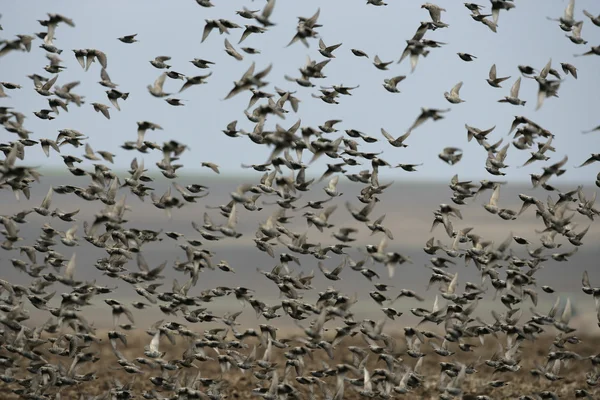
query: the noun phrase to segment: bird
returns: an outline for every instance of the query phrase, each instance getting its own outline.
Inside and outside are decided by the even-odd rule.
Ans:
[[[332,178],[331,179],[328,184],[324,189],[325,192],[331,197],[337,197],[343,195],[343,193],[341,193],[337,190],[337,186],[339,181],[339,176],[337,175]]]
[[[589,130],[583,131],[581,132],[585,134],[590,133],[597,131],[600,131],[600,125],[598,126],[597,126]]]
[[[442,150],[442,151],[438,156],[440,159],[450,165],[453,165],[457,163],[462,159],[463,153],[461,149],[453,147],[447,147]]]
[[[212,72],[210,73],[205,75],[201,75],[190,77],[185,77],[186,82],[184,83],[179,91],[179,93],[180,93],[190,87],[195,85],[206,84],[206,79],[211,76],[212,76]]]
[[[400,93],[399,89],[397,87],[398,84],[406,78],[406,76],[402,75],[400,75],[395,77],[387,79],[384,79],[383,87],[389,92],[394,93]]]
[[[369,4],[375,6],[386,6],[389,5],[381,0],[367,0],[367,4]]]
[[[440,7],[437,5],[430,3],[426,3],[422,5],[421,4],[421,8],[424,8],[428,10],[431,18],[433,22],[434,26],[439,27],[437,28],[447,27],[448,25],[442,22],[441,21],[441,13],[446,11],[445,9]]]
[[[220,173],[218,165],[215,164],[210,162],[203,162],[202,161],[201,166],[209,168],[214,171],[214,172],[218,174]]]
[[[600,55],[600,46],[592,46],[589,51],[586,52],[581,54],[576,54],[575,57],[585,56],[590,55]]]
[[[50,214],[50,210],[49,208],[51,204],[53,189],[51,186],[39,207],[34,207],[33,210],[40,215],[44,216],[48,216]]]
[[[577,78],[577,68],[571,64],[567,63],[561,63],[561,65],[563,72],[568,75],[569,74],[571,74],[576,80]]]
[[[473,61],[478,58],[477,57],[468,53],[462,53],[460,52],[456,54],[464,61],[469,62]]]
[[[255,19],[265,27],[274,25],[274,23],[269,20],[270,17],[274,9],[275,4],[275,0],[268,0],[261,13],[254,16]]]
[[[546,17],[550,20],[559,21],[560,23],[559,25],[562,30],[567,31],[571,31],[575,24],[574,16],[575,0],[569,0],[569,1],[565,10],[562,17],[555,19],[550,17]]]
[[[117,38],[122,42],[127,44],[131,44],[139,41],[136,39],[137,33],[135,34],[127,35]]]
[[[406,133],[402,135],[397,138],[395,138],[388,133],[385,129],[381,128],[381,132],[382,134],[388,141],[393,147],[407,147],[407,145],[403,142],[410,136],[411,132],[410,130]]]
[[[106,91],[107,95],[107,96],[111,102],[115,107],[117,110],[121,111],[117,100],[120,99],[125,100],[129,97],[129,93],[124,93],[117,90],[113,88],[108,91]]]
[[[324,57],[329,58],[335,58],[335,56],[333,53],[333,51],[340,47],[343,43],[335,44],[337,45],[326,46],[322,39],[319,39],[319,51]]]
[[[600,153],[592,153],[590,157],[580,165],[578,166],[576,166],[576,168],[580,168],[591,164],[597,161],[600,161]]]
[[[572,42],[575,44],[587,44],[588,42],[581,37],[581,33],[583,26],[583,21],[579,21],[573,25],[571,32],[572,32],[571,35],[564,35]]]
[[[98,112],[102,113],[107,119],[110,119],[109,106],[99,103],[95,102],[93,103],[91,103],[95,111]]]
[[[501,88],[500,83],[511,78],[509,77],[511,76],[498,78],[497,75],[496,68],[496,64],[493,64],[489,72],[489,77],[487,81],[489,85],[496,88]]]
[[[521,77],[519,77],[513,84],[510,91],[510,95],[509,96],[505,96],[504,100],[503,98],[497,101],[503,103],[508,103],[514,105],[518,105],[525,106],[526,102],[526,101],[519,99],[519,94],[521,81]]]
[[[358,57],[362,57],[369,58],[367,54],[363,51],[359,49],[351,49],[351,51],[354,55]]]
[[[467,129],[467,139],[469,142],[474,138],[476,139],[479,144],[483,144],[486,138],[490,133],[494,131],[495,127],[495,125],[491,128],[484,130],[482,130],[478,128],[469,126],[470,125],[465,124],[465,128]]]
[[[181,102],[185,100],[181,100],[183,99],[168,97],[170,98],[165,99],[166,102],[172,106],[184,106],[185,104]]]
[[[375,205],[375,201],[372,201],[369,203],[361,209],[359,210],[354,209],[354,207],[348,202],[345,203],[346,207],[353,217],[357,220],[361,222],[367,222],[369,221],[368,216],[373,209]]]
[[[226,38],[224,42],[225,46],[225,52],[232,57],[239,61],[242,61],[244,57],[238,52],[234,49],[230,42],[229,42]]]
[[[50,96],[51,94],[50,90],[57,80],[59,75],[55,75],[54,77],[48,80],[44,83],[43,82],[39,82],[39,84],[36,84],[35,89],[37,93],[43,96]]]
[[[171,68],[171,65],[166,64],[166,61],[172,60],[170,56],[156,56],[153,61],[152,59],[150,62],[151,65],[158,69],[167,69]]]
[[[201,69],[205,69],[210,68],[210,66],[215,64],[214,62],[198,58],[195,58],[191,61],[190,61],[194,66]]]
[[[242,35],[238,43],[239,44],[247,38],[250,34],[255,33],[263,33],[267,31],[267,29],[263,27],[261,27],[254,25],[245,25],[246,28],[242,34]]]
[[[500,190],[500,185],[495,185],[492,195],[488,204],[485,204],[484,207],[489,213],[494,214],[498,213],[498,207],[497,203],[499,198]]]
[[[148,85],[147,88],[151,95],[155,97],[159,97],[160,98],[165,97],[170,95],[170,93],[164,93],[163,88],[167,75],[166,73],[162,73],[155,81],[152,85]]]
[[[388,70],[388,66],[393,63],[393,61],[387,62],[382,62],[378,56],[376,55],[373,63],[377,69],[384,70]]]
[[[413,124],[407,131],[411,131],[415,129],[419,126],[423,124],[426,120],[431,119],[437,121],[444,118],[442,114],[450,111],[450,109],[435,109],[421,108],[421,112]]]
[[[447,101],[453,104],[456,104],[464,102],[464,100],[460,99],[459,93],[461,88],[462,88],[463,83],[462,81],[458,83],[452,88],[450,92],[445,92],[444,95]]]
[[[324,266],[322,262],[319,261],[318,264],[319,269],[327,279],[335,281],[342,279],[339,276],[339,275],[347,263],[344,261],[332,271],[327,270]]]
[[[600,26],[600,16],[595,16],[588,11],[584,10],[583,9],[583,14],[589,18],[594,25],[599,26]]]

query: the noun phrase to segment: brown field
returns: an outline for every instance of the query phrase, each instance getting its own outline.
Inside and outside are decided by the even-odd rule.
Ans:
[[[520,371],[516,373],[493,373],[493,369],[483,363],[498,350],[498,341],[491,336],[486,337],[485,346],[469,353],[462,352],[453,344],[450,349],[458,351],[454,356],[443,358],[432,352],[429,346],[423,346],[425,356],[421,373],[423,377],[422,386],[403,396],[395,395],[399,398],[437,399],[439,395],[440,362],[458,362],[475,365],[477,373],[465,376],[463,399],[472,399],[478,395],[487,395],[494,399],[512,399],[546,390],[554,392],[561,398],[575,398],[575,389],[585,389],[592,393],[594,389],[586,386],[586,372],[591,370],[591,362],[586,360],[571,362],[558,373],[563,379],[553,382],[541,377],[533,377],[530,371],[537,364],[545,365],[546,357],[553,340],[549,334],[532,341],[525,341],[522,346]],[[150,377],[161,376],[161,369],[142,366],[143,374],[128,374],[117,364],[104,333],[97,332],[98,337],[102,339],[100,343],[91,345],[90,350],[96,350],[101,359],[94,363],[85,363],[77,370],[78,374],[94,373],[95,380],[63,388],[60,392],[63,399],[76,399],[105,394],[117,380],[123,384],[131,383],[136,398],[141,398],[144,391],[156,390],[165,398],[177,398],[173,392],[158,388],[150,381]],[[182,368],[176,372],[167,372],[164,377],[190,378],[199,373],[201,378],[223,379],[221,394],[231,399],[260,398],[252,393],[252,389],[270,385],[254,377],[251,371],[261,371],[258,366],[244,373],[234,365],[229,372],[221,374],[217,361],[194,361],[198,368]],[[310,356],[306,356],[302,376],[310,376],[310,371],[322,369],[324,361],[331,367],[341,363],[352,363],[352,355],[347,349],[349,345],[367,347],[358,337],[347,338],[339,344],[334,353],[334,359],[330,360],[323,350],[314,350]],[[119,347],[129,361],[137,357],[144,357],[142,348],[150,341],[150,335],[143,333],[129,333],[127,348]],[[280,384],[284,378],[304,394],[308,393],[307,387],[296,383],[296,373],[292,367],[286,373],[283,351],[275,348],[272,361],[276,362]],[[176,337],[176,345],[171,345],[165,338],[161,339],[161,350],[166,352],[165,361],[175,361],[187,347],[188,341],[182,337]],[[598,337],[585,336],[580,344],[567,348],[585,357],[598,353]],[[398,336],[395,354],[403,364],[412,368],[417,361],[405,353],[406,348],[403,336]],[[20,387],[16,382],[9,385],[0,383],[0,398],[8,400],[18,398],[12,391]],[[257,345],[257,360],[262,357],[264,349],[257,341],[245,340],[247,347],[240,353],[249,354]],[[346,381],[344,399],[359,399],[359,388]],[[367,368],[372,373],[375,368],[385,368],[385,363],[377,359],[377,355],[370,353]],[[491,388],[486,384],[493,380],[506,381],[510,384],[502,388]],[[333,395],[335,391],[336,377],[323,378]],[[315,384],[314,391],[316,399],[325,398]],[[59,361],[44,349],[43,356],[49,360]],[[67,369],[72,359],[62,358],[61,363]],[[215,357],[215,352],[208,348],[205,355]],[[21,377],[22,373],[15,369],[15,376]],[[349,372],[348,378],[358,378]],[[480,345],[476,339],[471,343]],[[373,382],[380,378],[372,376]],[[1,351],[1,355],[7,355],[6,351]],[[503,333],[500,338],[505,342]]]

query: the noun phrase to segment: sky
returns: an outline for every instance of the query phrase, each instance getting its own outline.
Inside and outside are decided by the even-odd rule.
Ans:
[[[234,14],[244,6],[259,11],[266,1],[214,0],[215,8],[202,8],[193,0],[165,1],[128,0],[99,2],[24,0],[3,2],[0,39],[13,39],[15,34],[32,34],[46,29],[36,21],[46,19],[46,13],[59,13],[75,20],[76,28],[61,24],[56,31],[55,45],[65,51],[61,55],[66,70],[60,73],[57,84],[81,80],[74,92],[86,97],[81,109],[72,104],[53,121],[39,120],[32,112],[47,107],[47,99],[37,94],[26,74],[50,75],[42,69],[48,62],[37,38],[30,53],[14,51],[0,59],[0,80],[23,85],[21,90],[6,91],[10,98],[0,98],[0,106],[11,106],[28,116],[24,126],[33,132],[32,139],[55,138],[59,129],[73,128],[87,135],[92,148],[116,153],[115,168],[126,169],[133,157],[143,157],[147,167],[160,160],[160,153],[144,155],[119,149],[124,140],[136,140],[136,121],[147,120],[161,125],[165,130],[147,133],[147,140],[159,143],[173,139],[190,146],[179,162],[185,165],[183,172],[212,173],[199,165],[205,160],[220,165],[223,176],[244,173],[239,164],[265,163],[271,150],[252,143],[247,137],[229,138],[220,131],[230,122],[238,119],[238,127],[250,132],[254,126],[243,114],[251,94],[247,92],[228,100],[222,100],[253,61],[258,71],[273,63],[266,90],[274,94],[274,86],[295,92],[301,100],[299,114],[288,113],[285,120],[270,116],[265,127],[272,130],[277,123],[287,129],[301,118],[302,126],[316,127],[329,119],[341,119],[340,131],[326,136],[333,139],[343,135],[343,129],[356,129],[381,140],[377,143],[363,145],[361,151],[383,151],[380,157],[391,163],[424,163],[415,174],[396,169],[383,169],[379,175],[399,179],[436,180],[447,181],[454,173],[465,179],[491,179],[484,168],[486,153],[475,141],[467,142],[465,124],[485,129],[497,126],[489,141],[510,140],[507,134],[514,115],[525,115],[555,134],[556,153],[550,153],[551,160],[520,168],[508,168],[506,178],[515,181],[528,181],[530,173],[540,173],[543,166],[569,156],[568,171],[560,180],[594,182],[600,163],[579,169],[572,168],[600,150],[600,131],[585,135],[581,132],[599,125],[600,56],[573,57],[600,43],[600,29],[581,13],[583,9],[599,15],[600,5],[596,0],[576,1],[576,19],[584,19],[582,36],[590,42],[586,45],[573,45],[556,23],[546,18],[562,16],[567,1],[515,1],[516,9],[500,14],[497,34],[472,19],[461,1],[437,0],[446,9],[441,18],[450,27],[427,32],[426,38],[446,43],[421,59],[413,74],[408,60],[396,65],[404,47],[422,21],[431,20],[427,11],[419,6],[423,2],[388,0],[388,7],[374,7],[361,0],[295,1],[278,0],[271,18],[276,24],[263,34],[252,34],[241,44],[262,50],[260,55],[245,55],[241,62],[224,53],[225,37],[237,48],[242,29],[230,29],[230,35],[221,35],[215,29],[204,43],[200,43],[206,19],[225,18],[240,25],[253,23]],[[199,57],[215,62],[207,84],[188,89],[175,97],[183,99],[186,106],[176,108],[149,94],[146,88],[162,73],[148,62],[160,55],[170,56],[171,69],[189,76],[202,75],[209,71],[195,68],[189,61]],[[324,72],[327,78],[313,81],[315,88],[304,88],[284,79],[285,74],[296,77],[308,57],[320,61],[324,59],[318,52],[318,39],[310,39],[310,49],[298,42],[286,47],[294,34],[298,16],[310,17],[320,8],[318,32],[327,45],[342,43]],[[527,64],[541,70],[550,58],[563,77],[558,98],[548,99],[540,110],[535,111],[537,83],[527,78],[522,81],[520,97],[528,102],[524,108],[496,102],[507,95],[519,72],[516,65]],[[100,81],[100,65],[95,62],[87,73],[79,66],[71,49],[96,48],[108,54],[108,73],[121,91],[131,93],[126,101],[120,100],[121,111],[110,108],[111,120],[94,111],[91,102],[110,104]],[[426,122],[407,139],[408,148],[393,148],[382,139],[380,127],[397,136],[406,132],[422,108],[452,108],[443,120]],[[351,96],[340,96],[340,105],[331,105],[310,96],[322,85],[360,85]],[[62,159],[54,153],[47,159],[39,147],[28,150],[28,163],[44,167],[61,167]],[[463,160],[454,166],[445,165],[437,156],[447,146],[463,148]],[[492,88],[485,82],[491,65],[496,63],[499,76],[512,76],[499,89]],[[512,167],[521,166],[530,154],[510,146],[506,163]],[[466,103],[449,104],[442,95],[460,81],[464,82],[460,94]],[[405,74],[407,78],[399,84],[400,94],[387,93],[382,86],[383,79]],[[578,69],[579,80],[563,75],[559,62],[573,63]],[[316,176],[336,160],[322,158],[309,171]],[[376,54],[384,61],[394,61],[386,72],[376,69],[371,62]],[[166,79],[165,92],[177,92],[183,82]],[[137,33],[138,44],[123,44],[117,37]],[[461,60],[456,52],[471,53],[478,58],[469,64]],[[351,47],[368,52],[370,59],[355,57],[350,51]],[[0,143],[15,139],[14,135],[0,130]],[[69,149],[65,153],[83,156],[83,148]],[[353,173],[371,166],[365,165],[347,169]],[[305,153],[304,163],[312,156]]]

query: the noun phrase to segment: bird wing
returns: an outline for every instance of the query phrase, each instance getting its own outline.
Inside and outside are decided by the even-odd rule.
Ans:
[[[318,267],[320,270],[324,275],[329,274],[329,270],[326,269],[321,261],[318,262]]]
[[[138,252],[137,255],[137,264],[139,269],[144,272],[149,272],[149,268],[147,263],[145,259],[142,254]]]
[[[400,82],[406,78],[406,76],[404,75],[399,75],[401,76],[397,76],[390,79],[391,83],[395,86]]]
[[[560,297],[557,297],[557,298],[554,304],[551,308],[548,314],[549,317],[554,318],[557,312],[558,308],[560,304]]]
[[[339,175],[335,175],[329,182],[328,185],[328,189],[332,191],[335,191],[339,180]]]
[[[550,147],[552,143],[553,139],[552,135],[548,140],[542,147],[539,151],[541,153],[545,153]]]
[[[268,19],[272,13],[275,5],[275,0],[268,0],[267,4],[265,6],[262,11],[262,16],[264,19]]]
[[[385,138],[389,141],[395,141],[395,138],[390,135],[384,128],[381,128],[381,132]]]
[[[490,199],[490,205],[497,206],[497,202],[499,197],[500,189],[500,185],[496,185]]]
[[[227,223],[227,227],[234,229],[236,225],[236,203],[234,203],[231,208]]]
[[[453,278],[451,282],[449,284],[447,289],[447,293],[452,294],[454,293],[458,282],[458,273],[455,273]],[[437,297],[436,298],[437,300]]]
[[[518,98],[519,92],[520,91],[521,77],[519,77],[514,83],[510,91],[510,96],[514,98]]]
[[[308,18],[305,22],[305,25],[310,27],[314,27],[320,14],[320,8],[319,8],[312,17]]]
[[[585,271],[584,272],[582,276],[582,286],[587,287],[591,287],[590,284],[588,273],[589,272]]]
[[[546,65],[542,70],[539,75],[540,77],[545,79],[547,76],[551,68],[552,59],[550,59]]]
[[[51,203],[52,195],[53,191],[53,187],[51,186],[49,189],[48,193],[47,193],[42,202],[40,207],[46,209],[48,209]]]
[[[336,205],[328,207],[323,213],[322,216],[326,219],[328,219],[331,214],[337,209],[337,205]]]
[[[411,135],[412,131],[411,129],[404,134],[400,136],[396,139],[397,141],[402,143]]]
[[[67,239],[72,240],[74,239],[74,235],[78,228],[78,225],[74,225],[74,226],[70,228],[66,231],[65,236]],[[574,248],[577,249],[577,248],[578,247]]]
[[[167,75],[166,73],[162,73],[155,81],[153,87],[154,85],[154,89],[157,90],[161,91],[163,90],[163,86]]]
[[[567,324],[570,320],[572,316],[572,307],[571,303],[570,298],[567,298],[566,302],[565,307],[562,314],[560,319],[562,323]]]
[[[207,21],[205,27],[204,25],[203,33],[202,37],[201,42],[204,42],[211,32],[215,25],[212,21]]]
[[[73,278],[74,273],[76,264],[76,253],[73,253],[73,254],[66,267],[64,275],[67,278],[72,280]]]
[[[327,48],[327,47],[321,38],[319,38],[319,46],[320,50],[326,50]]]
[[[496,64],[493,64],[491,68],[490,67],[489,75],[489,79],[493,81],[494,79],[495,81],[497,76],[496,69]]]
[[[95,50],[95,55],[101,65],[103,69],[106,69],[107,67],[107,57],[105,53],[101,51],[97,50]]]
[[[48,91],[49,90],[50,90],[56,81],[58,77],[58,74],[51,79],[42,85],[42,90]]]
[[[85,148],[85,154],[88,156],[92,157],[94,156],[94,152],[89,143],[86,143]]]
[[[371,378],[369,373],[366,367],[363,367],[363,371],[364,375],[363,382],[364,391],[369,393],[372,392],[372,387]]]
[[[122,305],[123,312],[132,324],[134,323],[134,318],[132,312],[127,308],[123,306]]]
[[[242,42],[252,33],[250,29],[248,28],[246,28],[242,34],[240,39],[238,43],[239,45]]]
[[[429,8],[429,12],[431,17],[433,21],[437,23],[440,22],[441,16],[441,10],[440,8],[436,6],[433,6]]]
[[[571,21],[573,20],[575,3],[575,0],[570,0],[565,10],[564,15],[564,19]]]
[[[459,96],[459,92],[463,84],[462,80],[461,82],[457,83],[451,90],[451,95],[455,96]]]
[[[576,38],[581,38],[581,33],[583,25],[583,21],[581,21],[574,25],[574,26],[572,30],[573,36]]]
[[[373,209],[375,205],[375,200],[372,200],[372,201],[361,209],[360,214],[365,217],[368,216]]]
[[[331,273],[333,275],[339,275],[339,274],[345,266],[346,264],[347,259],[345,258],[342,263],[335,268]]]
[[[157,331],[153,337],[149,345],[150,350],[153,352],[158,352],[159,350],[160,334],[160,330],[157,330]]]

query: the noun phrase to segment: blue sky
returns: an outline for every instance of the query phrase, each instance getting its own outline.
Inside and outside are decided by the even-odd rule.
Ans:
[[[87,98],[81,109],[72,105],[53,121],[38,120],[31,112],[47,107],[47,99],[35,93],[27,74],[50,75],[41,69],[48,63],[37,39],[30,53],[13,52],[0,59],[0,80],[21,84],[22,90],[6,91],[12,97],[0,99],[0,106],[11,106],[27,115],[25,127],[34,132],[32,138],[55,138],[59,129],[70,128],[84,132],[94,150],[107,150],[117,154],[115,167],[126,168],[138,152],[126,152],[119,147],[124,140],[136,140],[136,121],[147,120],[161,125],[165,130],[149,132],[146,139],[160,143],[172,139],[188,144],[192,150],[181,157],[185,172],[210,171],[199,167],[202,160],[219,163],[223,174],[241,174],[240,163],[263,163],[270,150],[251,143],[248,138],[229,138],[220,132],[230,122],[238,119],[238,127],[251,132],[253,125],[243,114],[251,94],[247,92],[227,101],[221,100],[254,60],[258,70],[274,63],[265,90],[274,93],[273,86],[296,91],[301,101],[298,116],[291,111],[284,120],[270,116],[266,129],[274,128],[276,123],[288,128],[301,118],[303,126],[316,127],[329,119],[341,119],[340,129],[355,129],[380,139],[379,143],[363,145],[363,152],[385,151],[381,157],[391,163],[425,163],[413,175],[398,169],[381,171],[381,175],[398,179],[448,180],[455,173],[466,179],[493,178],[484,169],[486,152],[474,141],[468,143],[464,123],[484,129],[496,125],[489,142],[505,139],[514,115],[525,115],[555,134],[554,145],[558,150],[547,163],[537,162],[525,168],[508,168],[506,179],[528,181],[530,173],[539,173],[542,166],[569,156],[568,168],[581,163],[593,152],[600,152],[600,132],[584,135],[580,132],[599,125],[600,56],[572,57],[600,43],[600,29],[581,13],[583,9],[599,15],[600,5],[596,0],[576,1],[576,19],[585,20],[582,35],[590,43],[578,46],[570,42],[556,23],[545,18],[562,16],[567,1],[518,1],[515,9],[500,14],[498,34],[472,19],[460,1],[437,1],[447,10],[441,17],[450,27],[427,33],[426,38],[448,43],[420,60],[415,72],[411,74],[409,60],[396,64],[405,45],[421,22],[431,18],[419,1],[389,1],[388,7],[372,7],[359,0],[297,1],[278,0],[271,18],[276,24],[267,33],[250,35],[241,45],[261,49],[261,55],[245,55],[241,62],[225,54],[223,42],[227,37],[237,50],[242,29],[232,29],[230,35],[220,35],[215,29],[204,43],[200,42],[206,19],[226,18],[241,25],[254,23],[234,14],[244,6],[260,10],[266,1],[214,0],[215,8],[201,8],[194,0],[166,1],[129,0],[96,2],[23,0],[3,3],[0,38],[45,30],[36,20],[45,19],[47,12],[60,13],[75,20],[76,28],[61,24],[56,31],[55,45],[64,50],[61,57],[67,69],[59,75],[58,84],[79,80],[82,84],[73,91]],[[528,102],[524,108],[496,102],[507,94],[518,73],[517,64],[528,64],[540,70],[550,58],[561,75],[560,62],[570,62],[578,68],[579,80],[566,76],[557,98],[548,99],[542,108],[535,112],[537,82],[523,78],[520,97]],[[283,79],[284,74],[297,76],[307,57],[321,61],[317,39],[311,40],[309,50],[300,43],[285,47],[295,32],[297,16],[309,17],[321,7],[318,32],[327,45],[343,43],[325,70],[326,79],[312,81],[318,87],[305,89]],[[162,73],[148,62],[158,55],[171,55],[172,70],[191,76],[206,74],[188,61],[202,57],[216,63],[207,84],[188,89],[176,97],[186,100],[184,107],[172,107],[163,100],[152,97],[145,88]],[[122,112],[112,109],[110,121],[92,109],[91,102],[110,104],[99,81],[100,65],[96,62],[87,73],[79,66],[71,49],[96,48],[108,54],[108,73],[121,91],[130,92],[129,99],[120,101]],[[381,139],[380,127],[397,136],[405,132],[420,112],[420,107],[452,108],[444,120],[426,123],[413,132],[405,149],[393,148]],[[341,96],[339,105],[330,105],[310,96],[322,85],[361,85],[351,96]],[[600,163],[580,169],[570,168],[561,180],[594,182]],[[464,149],[463,160],[451,168],[436,157],[448,145]],[[60,166],[63,160],[54,153],[47,159],[38,146],[27,153],[33,165]],[[500,76],[512,76],[500,89],[491,88],[485,81],[494,62]],[[460,95],[466,103],[450,105],[442,94],[460,81],[464,82]],[[408,78],[399,84],[401,94],[390,94],[382,88],[383,79],[405,74]],[[510,146],[506,163],[512,167],[523,164],[530,154]],[[394,60],[388,71],[380,71],[371,64],[376,54],[384,61]],[[138,44],[123,44],[116,38],[138,32]],[[183,82],[167,79],[165,91],[176,92]],[[320,174],[330,159],[321,158],[310,171]],[[464,52],[478,56],[475,62],[465,63],[455,53]],[[371,59],[357,58],[349,51],[352,47],[366,51]],[[143,156],[147,167],[159,160],[160,153]],[[15,137],[2,130],[0,139],[3,143]],[[84,150],[68,148],[64,152],[81,156]],[[333,139],[343,134],[342,130],[328,136]],[[304,153],[305,163],[312,155]],[[488,1],[478,1],[489,8]]]

